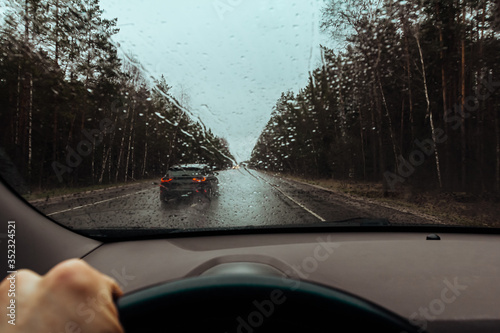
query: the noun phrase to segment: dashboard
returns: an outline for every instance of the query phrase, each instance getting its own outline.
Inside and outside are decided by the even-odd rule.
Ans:
[[[425,325],[428,332],[480,332],[497,331],[500,326],[500,286],[500,268],[499,264],[500,242],[498,235],[477,235],[454,233],[439,233],[439,240],[427,239],[430,234],[415,232],[342,232],[338,233],[306,233],[243,235],[233,235],[134,241],[105,244],[84,257],[88,263],[100,270],[115,277],[127,294],[154,285],[203,275],[222,276],[230,274],[263,275],[283,276],[298,282],[305,281],[342,290],[377,304],[421,326]]]

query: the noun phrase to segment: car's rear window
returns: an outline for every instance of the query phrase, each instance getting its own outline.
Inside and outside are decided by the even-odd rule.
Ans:
[[[206,169],[192,168],[186,168],[184,169],[178,168],[174,169],[172,169],[168,171],[168,175],[171,176],[175,177],[186,176],[193,176],[197,175],[206,174],[208,173]]]

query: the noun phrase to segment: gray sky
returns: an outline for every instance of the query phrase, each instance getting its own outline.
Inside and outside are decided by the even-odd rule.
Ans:
[[[325,44],[325,37],[319,32],[320,12],[324,0],[177,0],[102,0],[101,4],[107,18],[118,17],[119,34],[114,37],[114,41],[119,43],[121,51],[134,53],[151,75],[158,77],[163,74],[169,84],[173,86],[173,94],[179,99],[183,92],[189,96],[189,107],[192,113],[216,134],[228,140],[231,151],[239,161],[248,159],[255,142],[269,119],[272,109],[281,93],[288,90],[298,91],[306,85],[309,71],[317,67],[320,62],[319,44]]]

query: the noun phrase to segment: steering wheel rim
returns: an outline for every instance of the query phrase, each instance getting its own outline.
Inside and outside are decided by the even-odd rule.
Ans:
[[[164,283],[124,295],[117,303],[120,319],[127,333],[144,332],[191,332],[201,330],[211,332],[242,332],[246,333],[283,331],[292,332],[314,331],[319,332],[333,332],[335,327],[348,328],[348,332],[364,332],[375,329],[378,331],[391,332],[423,333],[421,329],[410,324],[408,320],[376,304],[340,290],[308,282],[270,276],[252,276],[231,275],[227,276],[202,276]]]

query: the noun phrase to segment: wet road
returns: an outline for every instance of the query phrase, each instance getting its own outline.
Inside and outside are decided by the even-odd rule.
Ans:
[[[274,177],[258,171],[241,168],[236,170],[228,170],[219,172],[220,196],[211,200],[202,196],[197,197],[192,200],[171,201],[164,205],[160,202],[158,185],[147,182],[119,188],[93,192],[65,198],[34,202],[35,206],[45,214],[64,225],[74,229],[171,228],[208,228],[295,224],[307,224],[328,221],[336,221],[359,217],[371,217],[388,218],[391,222],[404,223],[427,223],[431,222],[411,214],[368,203],[364,200],[357,200],[307,185]]]

